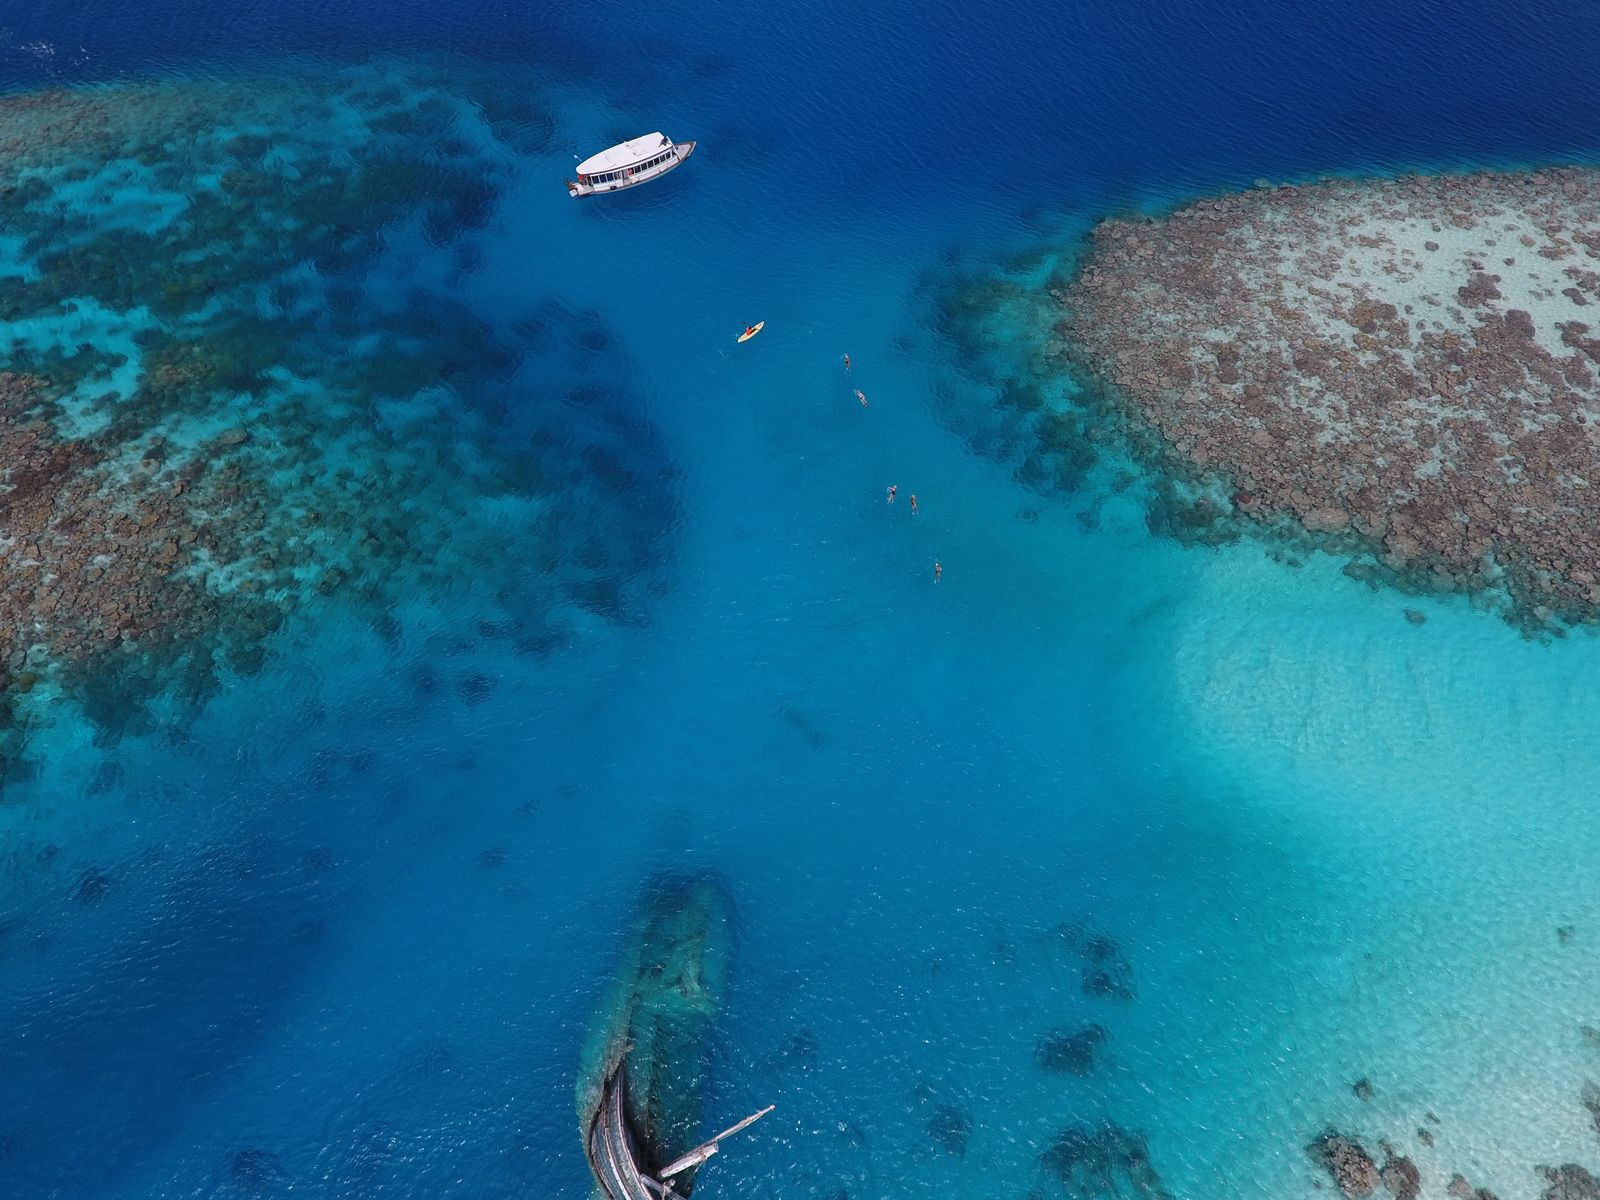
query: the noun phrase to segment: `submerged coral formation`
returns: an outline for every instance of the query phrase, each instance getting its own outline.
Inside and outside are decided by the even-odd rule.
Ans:
[[[1094,230],[1080,271],[1066,294],[1060,351],[1156,435],[1167,466],[1224,482],[1236,511],[1255,520],[1285,520],[1377,560],[1372,566],[1441,588],[1499,588],[1532,620],[1591,619],[1600,609],[1600,375],[1600,339],[1592,328],[1600,308],[1600,171],[1558,169],[1537,172],[1327,182],[1200,200],[1160,220],[1108,219]]]
[[[1150,1161],[1145,1136],[1106,1122],[1095,1128],[1076,1126],[1065,1129],[1042,1155],[1043,1164],[1069,1197],[1079,1200],[1098,1200],[1109,1197],[1120,1197],[1124,1200],[1167,1200],[1170,1196]]]
[[[1098,1064],[1100,1053],[1109,1035],[1102,1025],[1091,1023],[1071,1032],[1058,1028],[1053,1029],[1038,1042],[1035,1049],[1035,1060],[1041,1068],[1050,1073],[1084,1076],[1091,1074]]]
[[[1307,1150],[1312,1159],[1324,1168],[1340,1192],[1353,1200],[1371,1195],[1380,1182],[1379,1169],[1369,1153],[1354,1138],[1329,1129],[1308,1146]]]
[[[108,735],[149,724],[152,704],[192,708],[228,674],[255,670],[274,630],[306,602],[364,605],[398,637],[397,607],[470,607],[523,653],[544,654],[595,621],[636,621],[670,514],[667,463],[619,375],[621,355],[597,318],[544,299],[494,325],[463,300],[463,285],[482,257],[473,242],[528,151],[551,134],[535,79],[472,68],[392,61],[356,68],[206,81],[136,82],[0,98],[0,452],[0,719],[0,767],[16,763],[26,726],[65,699],[80,701]],[[488,699],[493,679],[464,682],[464,703]]]
[[[1424,1174],[1413,1159],[1399,1153],[1391,1143],[1380,1139],[1377,1144],[1384,1158],[1381,1167],[1357,1135],[1329,1127],[1305,1147],[1310,1160],[1323,1170],[1340,1193],[1355,1200],[1376,1194],[1380,1189],[1396,1200],[1417,1200],[1424,1193]],[[1586,1167],[1568,1162],[1558,1167],[1536,1166],[1532,1172],[1549,1183],[1540,1200],[1600,1200],[1600,1183]],[[1443,1191],[1452,1200],[1496,1200],[1497,1193],[1487,1187],[1475,1186],[1464,1174],[1452,1173]],[[1585,1083],[1578,1099],[1596,1130],[1600,1132],[1600,1087]],[[1437,1140],[1429,1129],[1417,1128],[1417,1140],[1432,1150]],[[1423,1115],[1428,1124],[1439,1125],[1441,1120],[1430,1110]]]

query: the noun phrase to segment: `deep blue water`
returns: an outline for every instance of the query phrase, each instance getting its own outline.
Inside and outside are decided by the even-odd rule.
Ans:
[[[1593,159],[1600,150],[1600,29],[1589,6],[1488,4],[800,5],[59,4],[24,1],[0,13],[0,83],[12,90],[157,78],[254,87],[346,68],[413,86],[406,66],[537,82],[551,138],[510,156],[491,211],[386,231],[384,251],[355,283],[351,339],[380,316],[468,346],[444,415],[400,439],[455,494],[478,496],[453,405],[511,459],[543,427],[626,478],[575,557],[652,566],[629,620],[590,620],[553,653],[520,651],[493,623],[539,603],[520,525],[489,501],[454,515],[464,566],[394,584],[394,630],[334,601],[312,605],[273,642],[266,671],[231,680],[194,721],[107,745],[69,711],[38,735],[38,778],[8,786],[0,817],[0,1196],[46,1197],[579,1195],[587,1185],[571,1090],[580,1044],[644,881],[659,870],[715,872],[737,903],[738,943],[706,1122],[773,1102],[778,1111],[706,1170],[696,1195],[874,1197],[946,1189],[1019,1197],[1052,1187],[1039,1158],[1062,1129],[1108,1121],[1141,1133],[1170,1192],[1193,1197],[1312,1195],[1314,1172],[1301,1147],[1330,1123],[1407,1143],[1437,1194],[1455,1169],[1509,1197],[1536,1195],[1534,1163],[1600,1160],[1577,1095],[1594,1055],[1575,1027],[1596,1022],[1597,755],[1586,723],[1598,652],[1590,637],[1535,645],[1472,606],[1368,593],[1323,559],[1291,571],[1250,545],[1210,552],[1155,540],[1125,496],[1041,496],[1020,487],[962,434],[991,401],[980,364],[956,362],[937,334],[946,285],[1071,241],[1096,216],[1271,178]],[[670,181],[601,203],[574,205],[558,184],[574,157],[657,126],[702,148]],[[1091,997],[1058,926],[1076,920],[1115,940],[1132,976],[1131,999]],[[1038,1039],[1092,1022],[1109,1030],[1107,1061],[1086,1078],[1040,1071]],[[971,1122],[964,1155],[929,1134],[946,1108]],[[1441,1116],[1437,1150],[1412,1139],[1426,1111]],[[90,316],[83,338],[114,336],[117,320]]]

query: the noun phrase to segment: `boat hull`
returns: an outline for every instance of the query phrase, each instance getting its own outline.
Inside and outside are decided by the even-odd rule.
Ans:
[[[620,1064],[606,1079],[586,1136],[585,1149],[594,1178],[607,1200],[658,1200],[640,1168],[640,1151],[631,1129],[627,1109],[626,1072]]]
[[[573,180],[563,181],[572,198],[607,194],[633,188],[660,178],[680,166],[691,156],[697,145],[696,140],[673,144],[677,155],[649,171],[599,186]]]

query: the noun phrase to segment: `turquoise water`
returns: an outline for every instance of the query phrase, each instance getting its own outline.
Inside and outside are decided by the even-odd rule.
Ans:
[[[91,77],[177,79],[132,101],[140,129],[187,131],[150,164],[93,142],[46,182],[58,226],[0,243],[24,288],[0,331],[10,364],[53,370],[81,343],[125,360],[84,363],[60,409],[78,433],[136,420],[184,448],[248,424],[243,463],[313,543],[263,594],[301,597],[252,657],[228,641],[172,688],[116,687],[89,716],[48,680],[31,696],[26,767],[4,784],[0,1179],[8,1196],[506,1196],[587,1188],[571,1097],[579,1050],[644,882],[661,870],[716,873],[737,905],[736,941],[705,1123],[778,1106],[701,1174],[697,1196],[1061,1193],[1042,1156],[1064,1130],[1111,1124],[1143,1137],[1166,1192],[1187,1198],[1311,1195],[1321,1180],[1303,1147],[1330,1124],[1414,1157],[1433,1196],[1455,1170],[1507,1197],[1538,1195],[1535,1164],[1600,1160],[1580,1090],[1600,1066],[1578,1026],[1600,1023],[1592,700],[1600,653],[1591,634],[1535,643],[1471,603],[1368,590],[1318,554],[1288,566],[1260,544],[1192,548],[1150,535],[1140,487],[1119,490],[1114,458],[1067,492],[1015,481],[998,396],[1042,334],[1027,302],[977,359],[945,336],[960,287],[1000,273],[1034,300],[1098,213],[1287,173],[1581,156],[1580,38],[1535,20],[1472,88],[1448,82],[1508,17],[1478,12],[1444,45],[1431,25],[1349,13],[1342,69],[1378,89],[1326,127],[1300,35],[1249,21],[1240,62],[1291,43],[1230,97],[1225,60],[1158,85],[1206,22],[1198,11],[1048,17],[1067,65],[1028,47],[1029,13],[1008,9],[961,47],[888,8],[847,29],[826,11],[767,16],[726,32],[707,16],[494,18],[456,41],[525,40],[528,52],[437,57],[418,48],[444,18],[402,11],[389,37],[357,38],[338,7],[289,36],[253,8],[234,14],[255,56],[221,67],[175,19],[113,33],[34,13],[7,45],[18,87]],[[183,243],[209,275],[192,289],[151,250],[125,295],[74,296],[41,258],[60,246],[199,224],[203,194],[217,237]],[[656,187],[576,205],[558,184],[574,157],[644,129],[704,139],[694,160]],[[146,398],[149,363],[184,339],[272,350],[262,375]],[[258,132],[273,189],[241,199],[219,166],[228,137]],[[1107,1033],[1085,1075],[1040,1066],[1040,1039],[1097,1024]],[[382,157],[416,172],[357,201],[309,190]],[[1437,72],[1423,99],[1381,116],[1395,56]],[[625,79],[581,68],[617,36],[648,64]],[[449,113],[378,128],[377,118],[428,95]],[[1545,105],[1509,101],[1531,63],[1544,65]],[[1007,155],[1042,165],[1006,178]],[[906,172],[875,166],[899,145]]]

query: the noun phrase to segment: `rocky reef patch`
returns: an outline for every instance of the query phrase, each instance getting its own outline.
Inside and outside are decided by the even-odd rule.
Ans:
[[[1541,626],[1600,616],[1600,479],[1595,469],[1600,417],[1600,171],[1562,168],[1535,172],[1331,181],[1259,190],[1192,203],[1161,219],[1113,219],[1094,228],[1072,284],[1058,292],[1059,356],[1131,418],[1169,475],[1209,486],[1207,518],[1239,517],[1262,526],[1288,525],[1353,558],[1359,572],[1435,590],[1492,590],[1506,596],[1517,618]]]
[[[629,391],[627,356],[597,315],[531,296],[525,311],[484,314],[468,299],[501,194],[554,129],[537,76],[456,62],[386,59],[342,69],[285,68],[223,80],[139,81],[0,97],[0,593],[0,771],[24,773],[29,730],[71,708],[88,714],[102,739],[181,721],[230,677],[258,671],[294,614],[329,604],[362,610],[387,644],[400,644],[408,613],[427,608],[472,621],[522,655],[547,655],[597,625],[639,623],[655,590],[672,513],[670,464]],[[495,679],[471,674],[458,687],[467,705],[490,699]]]
[[[1112,1123],[1106,1123],[1096,1127],[1074,1126],[1063,1130],[1041,1156],[1043,1165],[1065,1194],[1075,1200],[1098,1200],[1109,1197],[1120,1197],[1126,1200],[1169,1200],[1170,1195],[1152,1164],[1144,1136]]]
[[[1376,1143],[1383,1162],[1378,1161],[1358,1134],[1329,1127],[1305,1146],[1307,1156],[1340,1194],[1353,1200],[1382,1194],[1398,1200],[1417,1200],[1431,1187],[1418,1163],[1384,1139]],[[1539,1200],[1600,1200],[1600,1182],[1587,1168],[1571,1162],[1556,1166],[1534,1166],[1531,1174],[1545,1183]],[[1432,1111],[1423,1114],[1428,1126],[1415,1129],[1416,1140],[1435,1163],[1448,1152],[1449,1131]],[[1497,1200],[1498,1193],[1485,1186],[1474,1185],[1465,1174],[1455,1170],[1442,1188],[1450,1200]],[[1593,1124],[1600,1132],[1600,1089],[1585,1083],[1578,1100]]]
[[[1350,577],[1410,594],[1467,592],[1530,632],[1555,633],[1600,616],[1600,479],[1593,468],[1600,431],[1600,170],[1556,168],[1541,171],[1329,180],[1194,200],[1162,216],[1128,215],[1065,230],[1058,241],[974,271],[957,265],[928,283],[935,339],[965,372],[969,386],[939,385],[932,409],[976,453],[1000,463],[1026,488],[1081,504],[1080,521],[1094,529],[1104,496],[1130,490],[1144,505],[1152,534],[1208,547],[1259,534],[1288,566],[1317,548],[1345,557]]]

